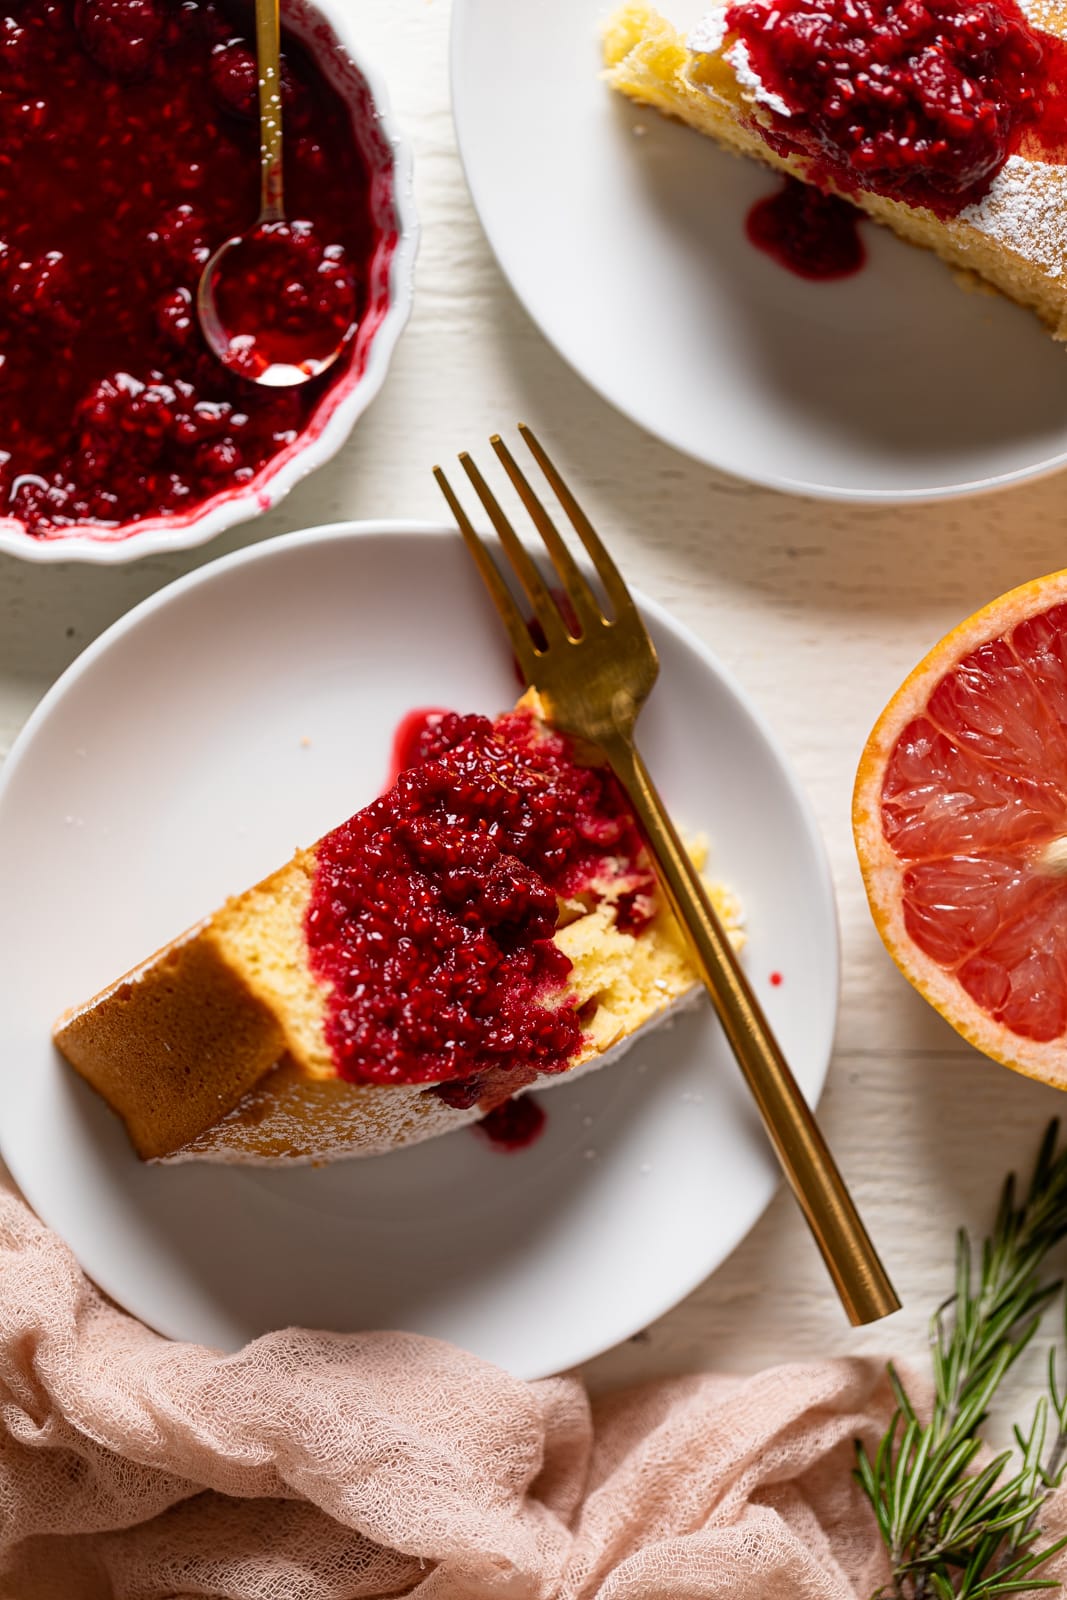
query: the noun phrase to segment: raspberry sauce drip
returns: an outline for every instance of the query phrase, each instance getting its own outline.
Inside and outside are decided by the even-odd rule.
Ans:
[[[565,989],[570,962],[553,941],[559,897],[597,893],[608,881],[651,886],[652,878],[634,819],[620,788],[607,768],[579,765],[569,742],[518,710],[497,719],[435,712],[404,728],[404,748],[414,760],[385,794],[320,842],[305,929],[311,970],[328,991],[326,1033],[340,1076],[359,1083],[438,1085],[449,1105],[490,1107],[538,1075],[565,1070],[580,1044],[581,1016]]]
[[[430,707],[414,709],[402,719],[394,734],[388,778],[386,787],[391,788],[403,771],[433,757],[437,750],[437,729],[442,719],[455,714],[446,709]]]
[[[862,189],[925,207],[944,218],[979,200],[1029,127],[1041,123],[1048,87],[1049,51],[1013,0],[773,0],[741,0],[727,11],[727,26],[762,85],[789,107],[789,116],[772,109],[758,130],[776,152],[804,156],[811,177],[848,191]]]
[[[106,528],[157,515],[189,515],[218,493],[252,482],[266,464],[297,441],[326,391],[356,360],[353,346],[331,372],[297,390],[267,392],[229,374],[208,351],[196,322],[194,295],[202,267],[214,249],[249,226],[258,212],[259,162],[255,60],[239,22],[248,12],[214,0],[37,0],[0,19],[0,515],[17,517],[34,536],[53,537],[76,525]],[[339,245],[353,268],[357,317],[368,313],[370,264],[382,242],[372,209],[371,188],[381,182],[360,153],[348,107],[311,58],[285,33],[286,194],[292,216],[309,224],[325,245]]]
[[[495,1148],[505,1152],[513,1152],[529,1147],[542,1135],[546,1122],[546,1113],[537,1101],[527,1094],[507,1101],[481,1118],[473,1127]]]
[[[857,273],[866,261],[866,250],[858,229],[863,216],[848,202],[787,176],[778,192],[755,203],[746,217],[746,233],[751,243],[796,275],[812,281],[836,280]]]

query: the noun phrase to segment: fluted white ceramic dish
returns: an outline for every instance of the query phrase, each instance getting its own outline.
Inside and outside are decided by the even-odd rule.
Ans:
[[[513,702],[518,688],[502,630],[455,530],[408,524],[347,524],[269,540],[204,567],[153,596],[95,641],[48,694],[8,755],[0,788],[0,1011],[6,1029],[0,1067],[0,1140],[5,1160],[31,1203],[113,1298],[166,1334],[229,1349],[289,1323],[337,1329],[406,1328],[452,1340],[528,1378],[570,1366],[636,1331],[687,1294],[730,1253],[767,1205],[779,1177],[762,1128],[708,1004],[651,1034],[611,1067],[545,1094],[546,1132],[531,1148],[503,1154],[468,1129],[381,1157],[289,1170],[140,1163],[117,1118],[53,1050],[53,1019],[381,792],[397,724],[413,707],[433,705],[494,713]],[[712,869],[741,895],[749,925],[746,966],[811,1102],[818,1098],[829,1062],[837,999],[837,933],[829,870],[809,807],[757,711],[707,648],[654,604],[640,600],[660,652],[663,673],[641,722],[642,748],[680,822],[711,835]]]
[[[81,561],[112,564],[201,545],[230,527],[272,509],[300,480],[335,454],[383,384],[394,348],[411,311],[419,230],[413,197],[411,152],[393,117],[386,86],[360,48],[358,8],[341,0],[282,0],[282,21],[304,45],[351,108],[355,130],[375,177],[370,190],[383,240],[372,273],[372,297],[377,283],[384,314],[357,333],[356,356],[343,376],[327,389],[308,425],[292,445],[268,462],[250,483],[225,490],[184,514],[144,519],[121,529],[74,529],[54,538],[34,538],[10,519],[0,519],[0,552],[37,562]]]

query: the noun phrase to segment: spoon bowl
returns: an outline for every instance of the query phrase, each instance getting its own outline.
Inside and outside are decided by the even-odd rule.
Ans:
[[[261,220],[253,230],[225,241],[208,260],[198,285],[197,310],[202,332],[213,353],[225,366],[246,380],[268,387],[292,387],[322,375],[336,362],[352,340],[357,328],[355,279],[339,246],[320,246],[308,224]]]
[[[321,375],[337,360],[356,331],[356,290],[353,276],[339,245],[319,245],[308,223],[286,221],[283,191],[283,113],[281,83],[280,0],[255,0],[260,138],[261,202],[259,220],[250,231],[224,242],[207,261],[197,287],[197,314],[208,347],[225,366],[247,380],[268,387],[292,387]]]

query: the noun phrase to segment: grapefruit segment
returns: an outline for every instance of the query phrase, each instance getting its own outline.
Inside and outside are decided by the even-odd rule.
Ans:
[[[939,643],[891,700],[867,742],[857,777],[852,823],[874,921],[901,970],[958,1031],[995,1059],[1033,1076],[1067,1087],[1067,572],[1025,585],[989,605]]]

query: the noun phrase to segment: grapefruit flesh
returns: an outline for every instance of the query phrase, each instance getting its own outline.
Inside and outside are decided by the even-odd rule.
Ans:
[[[949,1021],[990,1055],[1033,1075],[1067,1085],[1067,573],[1016,590],[969,620],[932,651],[882,714],[860,764],[854,814],[857,846],[875,921],[898,965]]]

